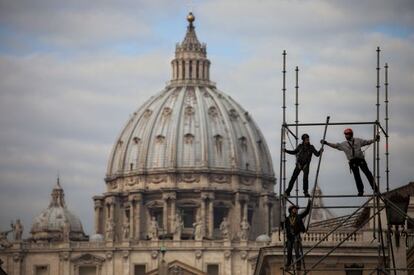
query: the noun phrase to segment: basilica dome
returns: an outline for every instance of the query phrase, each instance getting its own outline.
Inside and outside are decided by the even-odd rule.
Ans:
[[[64,238],[64,232],[66,229],[69,235],[68,239],[73,240],[84,240],[86,239],[80,219],[70,211],[68,209],[65,203],[63,190],[58,181],[51,194],[51,201],[48,208],[44,210],[34,219],[31,230],[32,238],[35,241],[62,241]]]
[[[234,240],[255,240],[257,236],[264,233],[270,236],[278,210],[274,191],[275,179],[269,150],[262,134],[251,115],[232,98],[218,89],[215,83],[210,80],[210,62],[207,57],[207,47],[198,40],[194,27],[195,17],[191,12],[187,18],[188,24],[186,34],[182,42],[176,45],[174,58],[171,62],[172,72],[171,79],[163,90],[149,99],[131,115],[116,141],[110,154],[105,181],[107,189],[103,196],[94,196],[95,210],[95,233],[104,235],[105,241],[144,240],[228,240],[230,234]],[[247,222],[250,229],[241,229],[241,225]]]
[[[228,175],[239,175],[252,176],[273,181],[274,175],[271,159],[267,145],[262,134],[249,113],[232,98],[216,88],[215,84],[210,79],[209,72],[210,62],[207,58],[206,52],[206,45],[198,41],[193,24],[194,19],[192,16],[184,40],[176,45],[175,58],[172,62],[172,79],[163,91],[152,97],[145,103],[130,117],[117,140],[110,155],[107,172],[107,181],[116,187],[116,179],[134,175],[185,173],[224,173]]]

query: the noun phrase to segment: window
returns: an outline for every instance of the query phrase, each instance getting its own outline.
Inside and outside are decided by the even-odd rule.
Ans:
[[[253,210],[252,208],[248,208],[248,222],[251,226],[252,225],[253,219]]]
[[[43,265],[41,266],[35,266],[35,275],[49,275],[48,265],[47,267],[47,265]]]
[[[195,221],[195,209],[193,208],[182,208],[181,210],[182,218],[184,225],[185,228],[192,228]]]
[[[363,264],[351,264],[349,265],[345,264],[345,269],[346,275],[362,275],[363,273]]]
[[[163,209],[161,208],[154,208],[152,211],[152,216],[154,216],[157,222],[159,228],[163,228]]]
[[[223,220],[224,217],[227,217],[228,211],[228,209],[224,207],[218,207],[214,208],[214,228],[216,229],[220,228],[220,225]]]
[[[219,268],[218,264],[208,264],[207,267],[207,274],[210,275],[219,275]]]
[[[96,266],[80,266],[79,269],[79,275],[96,275]]]
[[[135,265],[134,268],[134,275],[145,275],[146,273],[146,266],[141,264],[137,265]]]

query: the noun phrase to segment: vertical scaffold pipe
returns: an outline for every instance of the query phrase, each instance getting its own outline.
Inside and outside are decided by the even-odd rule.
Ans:
[[[282,70],[283,76],[283,84],[282,88],[283,98],[283,103],[282,107],[283,113],[283,124],[286,124],[286,55],[287,55],[285,50],[284,49],[282,56],[283,54],[283,72]]]
[[[312,194],[312,203],[308,216],[308,220],[306,228],[306,231],[308,231],[310,223],[313,207],[313,202],[317,185],[318,184],[318,180],[321,162],[322,160],[324,145],[326,144],[322,143],[321,149],[322,151],[319,157],[317,169],[315,177],[315,182]],[[329,124],[330,118],[330,116],[327,116],[326,121],[325,127],[324,129],[323,140],[326,140],[327,129]]]
[[[299,90],[298,81],[299,81],[298,78],[299,71],[298,66],[296,66],[295,71],[295,94],[295,121],[296,127],[295,125],[296,144],[296,149],[298,145],[298,122],[299,124],[298,109],[299,104],[298,101],[298,88]],[[296,182],[296,205],[298,205],[298,196],[299,186],[298,188],[299,182],[297,177]]]
[[[377,149],[376,143],[374,143],[373,150],[373,176],[375,180],[375,178],[377,169],[376,168],[376,162],[375,160]],[[372,230],[373,235],[373,239],[376,239],[376,217],[373,217],[373,232]],[[373,201],[373,209],[371,209],[371,211],[375,211],[376,207],[378,207],[376,204],[375,196],[378,195],[373,191],[372,195]],[[373,136],[377,135],[376,134],[377,129],[377,125],[375,123],[373,126]],[[374,184],[378,184],[375,181],[374,179]]]
[[[386,135],[385,139],[386,145],[385,149],[386,163],[386,171],[385,169],[386,175],[386,190],[388,193],[389,189],[389,141],[389,132],[388,125],[389,121],[388,110],[388,102],[389,104],[388,95],[388,84],[389,86],[388,79],[388,68],[389,68],[387,63],[385,63],[385,102],[385,127]]]
[[[283,52],[283,85],[282,89],[283,97],[283,107],[282,105],[283,113],[283,127],[285,127],[286,123],[286,56],[287,54],[285,50]],[[286,155],[285,151],[286,147],[285,134],[286,129],[285,128],[282,132],[282,141],[281,139],[282,145],[282,153],[281,151],[282,157],[283,170],[282,173],[283,187],[283,191],[284,193],[286,182]]]
[[[286,155],[285,151],[286,145],[285,137],[286,113],[286,56],[286,52],[284,49],[283,54],[283,72],[282,70],[283,78],[282,89],[283,99],[283,103],[282,107],[283,113],[283,124],[281,134],[281,153],[280,151],[281,157],[281,176],[280,174],[281,180],[280,184],[284,184],[282,189],[284,194],[286,186]],[[285,213],[285,201],[282,197],[282,192],[281,195],[281,207],[280,211],[284,219]],[[283,241],[284,243],[283,264],[284,266],[286,259],[285,260],[286,249],[286,233],[284,229],[284,237]],[[283,274],[285,274],[285,270],[283,268]]]
[[[377,132],[373,135],[375,139],[375,135],[379,134],[379,130],[380,112],[380,49],[381,48],[377,47],[377,83],[376,87],[377,91],[377,100],[376,107],[377,111],[376,118],[377,126],[376,128]],[[379,141],[378,139],[375,143],[376,149],[376,154],[375,158],[376,164],[376,183],[378,187],[378,191],[379,193],[381,189],[380,186],[380,152]]]

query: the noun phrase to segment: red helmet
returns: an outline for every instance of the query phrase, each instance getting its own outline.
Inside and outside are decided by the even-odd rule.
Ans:
[[[344,130],[344,134],[346,135],[347,134],[353,135],[353,130],[350,128],[348,128]]]

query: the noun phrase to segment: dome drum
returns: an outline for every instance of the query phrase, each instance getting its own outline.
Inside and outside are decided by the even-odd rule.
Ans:
[[[223,240],[224,236],[220,227],[224,219],[228,220],[229,241],[240,241],[240,225],[244,218],[249,223],[250,229],[247,238],[253,240],[262,233],[270,234],[271,229],[274,225],[269,217],[277,216],[276,199],[272,193],[259,193],[246,190],[232,191],[228,190],[172,189],[151,190],[116,193],[107,193],[102,197],[94,197],[95,201],[101,201],[95,205],[104,205],[100,208],[96,208],[97,222],[97,233],[105,236],[106,241],[121,241],[125,239],[144,240],[151,239],[151,222],[156,221],[158,233],[157,238],[173,240],[176,224],[175,220],[179,219],[183,221],[183,227],[179,240],[196,239],[195,226],[196,222],[202,224],[202,239]],[[114,224],[113,235],[108,235],[107,224]],[[124,226],[129,226],[128,236],[124,236]]]

